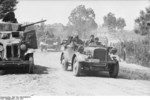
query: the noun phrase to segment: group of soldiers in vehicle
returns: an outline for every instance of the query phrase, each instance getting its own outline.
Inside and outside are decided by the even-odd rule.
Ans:
[[[61,44],[71,45],[72,46],[76,49],[82,46],[88,46],[92,44],[96,45],[97,46],[104,46],[100,41],[99,43],[99,39],[97,36],[96,39],[94,35],[91,35],[89,39],[86,41],[82,41],[77,34],[75,37],[71,36],[68,36],[67,40],[64,42],[66,43],[62,42]]]

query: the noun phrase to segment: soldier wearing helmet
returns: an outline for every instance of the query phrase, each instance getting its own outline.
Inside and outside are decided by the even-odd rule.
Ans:
[[[17,19],[15,17],[15,13],[14,12],[10,12],[6,14],[2,20],[4,22],[5,22],[18,23]]]
[[[91,35],[90,38],[89,43],[92,43],[96,40],[94,40],[94,35]]]
[[[74,39],[73,40],[74,45],[75,49],[76,49],[83,45],[83,41],[80,39],[78,35],[75,35]]]
[[[95,43],[98,43],[99,42],[99,38],[97,36],[95,39]]]
[[[103,45],[101,44],[103,43],[99,42],[99,38],[97,37],[96,36],[95,41],[96,45]]]
[[[85,42],[87,43],[84,45],[88,45],[95,42],[94,37],[94,35],[91,35],[89,40]]]

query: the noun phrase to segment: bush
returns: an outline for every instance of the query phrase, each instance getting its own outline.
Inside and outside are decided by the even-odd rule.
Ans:
[[[150,44],[149,40],[144,40],[146,41],[126,41],[123,43],[125,47],[126,53],[126,61],[130,63],[134,63],[149,67],[150,67],[149,64],[150,66],[150,51],[149,53],[150,49],[150,45],[149,47]],[[122,45],[121,50],[118,50],[121,52],[118,52],[118,55],[122,58],[124,57],[123,52],[123,47]],[[118,49],[120,49],[119,47]]]

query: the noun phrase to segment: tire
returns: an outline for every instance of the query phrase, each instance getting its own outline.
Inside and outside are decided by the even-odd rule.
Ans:
[[[62,64],[63,59],[64,61],[64,56],[62,52],[60,59],[60,63]]]
[[[64,71],[67,71],[68,69],[68,62],[67,61],[63,59],[62,62],[62,67]]]
[[[109,71],[109,76],[112,78],[117,78],[119,71],[119,64],[117,63],[111,66],[109,67],[111,67]]]
[[[0,75],[4,75],[5,74],[5,70],[0,70]]]
[[[58,49],[56,47],[56,52],[58,52]]]
[[[47,52],[47,48],[45,48],[45,52]]]
[[[41,47],[41,52],[43,52],[43,49]]]
[[[76,57],[74,60],[73,66],[73,70],[74,76],[80,76],[81,72],[81,63],[78,62]]]
[[[73,71],[73,66],[71,64],[71,68],[70,71]]]
[[[34,62],[33,55],[32,55],[30,56],[29,57],[29,62],[28,69],[28,73],[33,74],[34,68]]]

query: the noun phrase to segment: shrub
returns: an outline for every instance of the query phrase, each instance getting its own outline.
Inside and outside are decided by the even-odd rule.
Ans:
[[[150,66],[150,51],[149,53],[150,49],[150,45],[149,47],[150,43],[149,40],[145,40],[143,41],[126,41],[123,43],[125,46],[126,54],[125,52],[126,56],[126,61],[130,63],[134,63],[149,67],[150,67],[149,64]],[[123,52],[123,46],[121,46],[121,50],[117,50],[119,51],[118,54],[122,59],[124,57]],[[121,45],[120,43],[119,45]],[[119,47],[118,49],[120,49]]]

